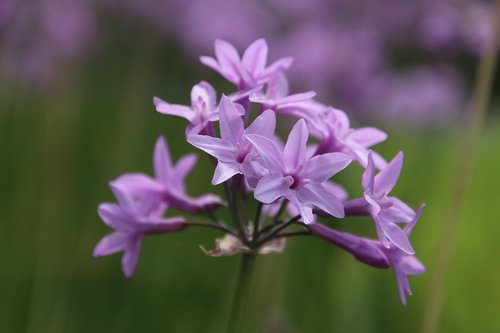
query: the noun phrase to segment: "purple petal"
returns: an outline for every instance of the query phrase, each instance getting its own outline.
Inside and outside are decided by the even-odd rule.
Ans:
[[[157,112],[168,115],[171,115],[180,117],[192,122],[194,118],[194,113],[192,109],[186,106],[173,104],[164,101],[157,97],[153,97],[153,101],[156,107]]]
[[[244,53],[242,59],[242,64],[247,68],[250,73],[258,73],[262,71],[265,67],[267,61],[268,47],[266,41],[263,39],[258,39],[249,46]]]
[[[219,67],[222,72],[221,74],[233,83],[237,83],[238,77],[239,77],[238,68],[240,62],[240,58],[238,53],[236,49],[229,43],[223,40],[217,39],[215,42],[215,54],[218,61],[220,67]]]
[[[124,273],[126,277],[130,278],[133,274],[138,261],[143,239],[143,235],[137,235],[132,239],[131,239],[127,249],[126,249],[122,258],[122,268]]]
[[[256,134],[267,137],[271,136],[275,132],[276,118],[274,111],[270,110],[265,110],[261,115],[257,117],[249,127],[245,130],[245,134]]]
[[[345,215],[342,200],[337,197],[332,193],[330,192],[320,184],[314,183],[310,183],[299,189],[296,192],[299,200],[305,203],[312,205],[321,209],[329,214],[338,218],[343,218]]]
[[[372,215],[377,215],[381,212],[381,208],[379,204],[376,199],[373,198],[372,195],[368,189],[367,191],[365,191],[363,196],[365,200],[369,205],[370,207],[370,211]]]
[[[302,222],[307,225],[314,223],[315,221],[313,213],[313,210],[311,206],[302,202],[294,202],[294,203],[299,211],[302,219]]]
[[[118,252],[123,251],[128,245],[130,238],[130,234],[124,232],[116,231],[101,239],[94,249],[93,254],[94,257],[106,256]]]
[[[348,135],[348,139],[352,140],[356,142],[365,148],[370,147],[376,144],[386,140],[388,134],[378,129],[370,127],[366,127],[364,128],[360,128],[353,131]]]
[[[312,234],[336,245],[349,252],[358,260],[371,266],[379,268],[386,268],[390,267],[389,259],[374,241],[369,240],[347,233],[335,230],[318,223],[309,224],[309,229],[312,233]]]
[[[206,107],[208,111],[214,110],[216,106],[216,93],[213,87],[209,83],[202,81],[194,86],[191,91],[191,99],[193,106],[200,101],[206,103]]]
[[[380,172],[375,176],[374,182],[375,190],[374,192],[380,194],[388,194],[392,190],[396,183],[399,177],[402,168],[403,162],[403,152],[399,152],[393,160]]]
[[[255,134],[249,134],[245,136],[253,145],[265,162],[268,168],[276,173],[277,172],[283,172],[284,167],[282,159],[282,153],[279,148],[275,142],[263,136]]]
[[[240,174],[241,173],[239,165],[239,163],[227,163],[221,162],[219,161],[215,170],[214,175],[212,181],[212,185],[216,185],[220,184],[224,182],[236,174]]]
[[[289,176],[285,177],[278,175],[267,175],[262,178],[258,183],[255,189],[254,195],[257,200],[263,203],[269,204],[281,197],[287,196],[290,191],[289,187],[293,182],[293,178]]]
[[[208,67],[209,67],[215,71],[221,73],[222,75],[220,67],[218,63],[214,58],[207,56],[200,56],[199,61],[200,59],[200,62]]]
[[[195,214],[200,212],[204,208],[208,209],[212,209],[221,205],[221,199],[214,195],[210,194],[195,198],[190,197],[186,193],[178,191],[170,191],[166,193],[169,204],[173,207],[179,210],[190,213]]]
[[[203,135],[193,135],[186,140],[194,146],[204,151],[210,155],[215,157],[220,161],[229,162],[233,162],[236,158],[236,154],[234,146],[232,143],[221,139]]]
[[[289,84],[287,79],[283,72],[277,72],[276,74],[270,77],[267,86],[267,93],[266,91],[267,98],[275,100],[282,98],[287,96],[289,92]]]
[[[172,218],[162,218],[152,219],[145,222],[141,222],[139,225],[139,229],[142,234],[156,234],[167,233],[177,231],[185,228],[186,224],[184,219],[180,217],[174,217]]]
[[[312,91],[307,91],[309,92],[299,93],[287,96],[279,100],[280,107],[288,107],[290,103],[291,104],[301,102],[312,99],[316,96],[316,92]]]
[[[293,170],[304,163],[306,157],[306,153],[308,136],[308,131],[306,122],[301,118],[294,126],[289,134],[288,139],[285,146],[283,155],[284,159],[285,166],[289,172]]]
[[[425,273],[426,270],[424,265],[414,256],[404,256],[402,257],[400,262],[401,266],[408,275],[417,275]]]
[[[327,180],[337,173],[342,170],[350,164],[351,159],[348,155],[341,153],[329,153],[315,156],[304,164],[304,169],[301,174],[302,177],[309,179],[315,182],[321,183]]]
[[[381,222],[380,225],[386,237],[397,247],[406,253],[411,255],[415,253],[415,252],[406,235],[400,227],[394,223]]]
[[[372,152],[370,150],[368,157],[368,161],[367,166],[364,173],[363,172],[362,180],[362,184],[363,188],[365,191],[369,190],[370,192],[374,192],[374,187],[375,169]]]
[[[347,200],[348,196],[348,192],[341,186],[340,185],[330,181],[327,181],[322,184],[328,191],[332,193],[337,197],[343,200]]]
[[[117,182],[111,182],[109,185],[120,206],[126,214],[127,214],[131,217],[136,217],[138,213],[134,200],[130,193]]]
[[[240,113],[234,104],[230,100],[229,98],[223,95],[219,107],[220,111],[219,112],[220,124],[221,138],[232,143],[232,145],[237,145],[235,144],[240,143],[243,135],[244,129],[243,119],[241,118]]]
[[[163,136],[160,136],[157,141],[154,150],[153,161],[154,169],[154,173],[157,180],[165,184],[168,181],[169,175],[172,171],[172,162],[170,156],[170,154],[167,143]]]
[[[189,154],[182,157],[176,164],[173,171],[171,176],[169,177],[171,182],[173,182],[175,187],[179,189],[184,190],[184,181],[186,177],[190,172],[195,165],[197,161],[197,156],[193,154]]]
[[[412,221],[409,223],[407,225],[403,230],[407,237],[409,237],[413,229],[420,217],[422,212],[425,207],[425,204],[421,204],[418,208]]]
[[[166,183],[162,183],[144,174],[136,173],[132,173],[128,174],[124,174],[112,182],[114,185],[130,193],[141,196],[145,196],[153,194],[157,194],[163,192],[165,188]]]
[[[99,205],[98,210],[98,214],[105,224],[114,229],[130,232],[134,230],[130,222],[130,217],[126,214],[123,211],[119,206],[115,204],[104,203]]]
[[[291,66],[293,62],[293,58],[291,57],[285,57],[280,59],[273,63],[264,70],[259,74],[259,81],[260,81],[269,77],[276,74],[276,73],[281,71],[281,72],[285,71]]]

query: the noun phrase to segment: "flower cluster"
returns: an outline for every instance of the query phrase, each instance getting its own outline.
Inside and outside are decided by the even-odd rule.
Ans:
[[[187,194],[183,182],[197,160],[193,155],[185,156],[174,165],[170,158],[166,140],[160,137],[153,152],[154,177],[141,174],[126,174],[110,183],[119,204],[102,204],[98,211],[103,221],[115,231],[97,245],[94,255],[100,256],[123,251],[123,270],[128,277],[132,274],[136,264],[144,235],[179,231],[187,227],[210,227],[226,232],[225,237],[218,239],[216,249],[204,252],[214,256],[230,255],[240,252],[255,254],[282,252],[285,238],[300,235],[311,235],[327,241],[349,252],[359,261],[378,268],[393,268],[403,304],[406,293],[411,294],[407,276],[423,273],[425,269],[415,256],[415,252],[409,241],[409,236],[421,213],[423,206],[415,211],[398,198],[389,196],[399,177],[403,162],[403,152],[398,153],[389,163],[372,150],[372,146],[386,139],[384,131],[370,127],[352,129],[347,115],[342,111],[315,101],[313,91],[289,95],[285,73],[292,63],[292,58],[284,58],[267,65],[268,46],[262,38],[250,45],[242,55],[230,44],[221,40],[215,41],[215,57],[201,57],[202,63],[213,69],[236,86],[236,91],[218,98],[214,88],[208,82],[200,82],[191,89],[191,106],[172,104],[155,97],[154,102],[157,111],[163,114],[181,117],[188,121],[185,134],[187,142],[208,154],[215,167],[212,184],[225,186],[226,201],[210,193],[195,199]],[[350,216],[365,216],[372,220],[378,239],[369,239],[333,229],[335,221]],[[353,164],[357,164],[365,170],[362,179],[363,197],[348,199],[348,193],[334,180],[334,176]],[[193,214],[203,214],[209,218],[209,222],[189,221],[182,217],[163,217],[169,206]],[[284,143],[276,132],[276,121],[284,116],[297,120]],[[227,206],[231,214],[231,224],[226,224],[217,217],[216,209]],[[256,204],[256,214],[250,219],[247,208],[253,200]]]

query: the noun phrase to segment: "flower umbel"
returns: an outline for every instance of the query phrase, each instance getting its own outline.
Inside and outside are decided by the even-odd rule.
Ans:
[[[153,157],[154,177],[139,173],[125,173],[110,184],[118,204],[101,204],[98,210],[100,218],[115,231],[101,240],[95,248],[94,255],[101,256],[123,251],[122,267],[126,276],[131,276],[135,269],[143,239],[147,235],[169,233],[189,227],[213,228],[225,234],[216,241],[216,249],[203,251],[210,256],[224,256],[243,253],[244,257],[283,252],[286,238],[299,235],[319,237],[350,253],[359,261],[378,268],[392,268],[396,277],[402,302],[406,304],[405,294],[411,294],[408,276],[424,273],[425,269],[415,256],[415,251],[409,240],[410,233],[420,217],[423,205],[416,212],[397,197],[389,196],[396,184],[402,169],[403,153],[399,152],[389,164],[371,148],[388,137],[384,132],[372,127],[352,128],[347,113],[314,100],[314,91],[289,95],[288,82],[284,72],[291,66],[292,58],[283,58],[267,67],[268,44],[261,38],[250,45],[241,57],[230,43],[220,40],[215,41],[215,58],[201,57],[202,63],[213,69],[236,86],[237,91],[217,97],[215,90],[209,83],[203,81],[192,87],[191,106],[172,104],[154,97],[155,109],[162,114],[185,118],[189,123],[186,129],[186,141],[206,153],[214,166],[212,186],[223,185],[226,196],[224,201],[212,193],[195,198],[187,194],[184,181],[196,162],[196,155],[186,155],[173,164],[166,141],[162,136],[157,140]],[[348,216],[363,216],[372,221],[377,239],[370,239],[334,229],[335,224]],[[365,170],[362,177],[363,196],[349,200],[336,174],[347,172],[352,161]],[[297,119],[284,144],[276,130],[283,115]],[[194,215],[199,215],[206,220],[164,216],[169,207]],[[231,218],[227,223],[218,217],[218,209],[227,208]],[[254,215],[247,212],[252,202],[257,208]],[[252,259],[242,266],[247,271],[251,265]],[[238,323],[232,322],[231,327],[237,327]]]

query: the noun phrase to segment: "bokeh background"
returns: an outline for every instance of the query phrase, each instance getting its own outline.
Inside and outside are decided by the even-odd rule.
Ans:
[[[406,163],[395,193],[414,207],[424,201],[428,205],[412,237],[418,255],[428,268],[427,274],[410,278],[414,294],[403,308],[392,272],[366,267],[324,241],[306,238],[289,239],[285,254],[258,257],[245,325],[248,332],[419,332],[432,275],[449,203],[465,135],[476,68],[492,36],[493,1],[429,0],[326,1],[161,0],[42,0],[34,1],[0,0],[0,332],[224,332],[239,264],[239,256],[213,259],[204,255],[198,245],[210,248],[219,233],[209,230],[194,230],[146,239],[135,275],[127,280],[122,274],[118,255],[95,259],[91,256],[94,245],[109,231],[95,214],[99,202],[114,200],[106,184],[123,173],[134,171],[150,173],[153,145],[160,133],[166,135],[175,158],[195,150],[184,141],[184,121],[156,113],[152,104],[153,95],[175,103],[188,104],[190,87],[202,79],[211,82],[220,93],[233,89],[196,60],[199,54],[212,54],[214,38],[224,38],[242,48],[261,36],[269,41],[271,59],[292,54],[296,61],[290,73],[292,91],[317,90],[321,100],[345,109],[357,126],[376,125],[388,133],[390,138],[377,149],[388,159],[403,149]],[[474,158],[474,166],[460,214],[459,226],[445,285],[445,296],[437,332],[500,332],[499,200],[500,176],[500,82],[496,74],[492,101]],[[189,193],[223,192],[209,185],[213,168],[199,151],[200,161],[188,180]],[[360,169],[340,179],[353,195],[360,194]],[[374,232],[368,220],[351,220],[340,228],[367,234]]]

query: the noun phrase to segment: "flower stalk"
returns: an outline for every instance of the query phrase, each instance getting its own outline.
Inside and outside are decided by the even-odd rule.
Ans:
[[[240,333],[243,325],[251,284],[252,275],[255,262],[256,256],[252,254],[243,253],[241,256],[240,268],[233,298],[232,306],[228,323],[226,333]]]

